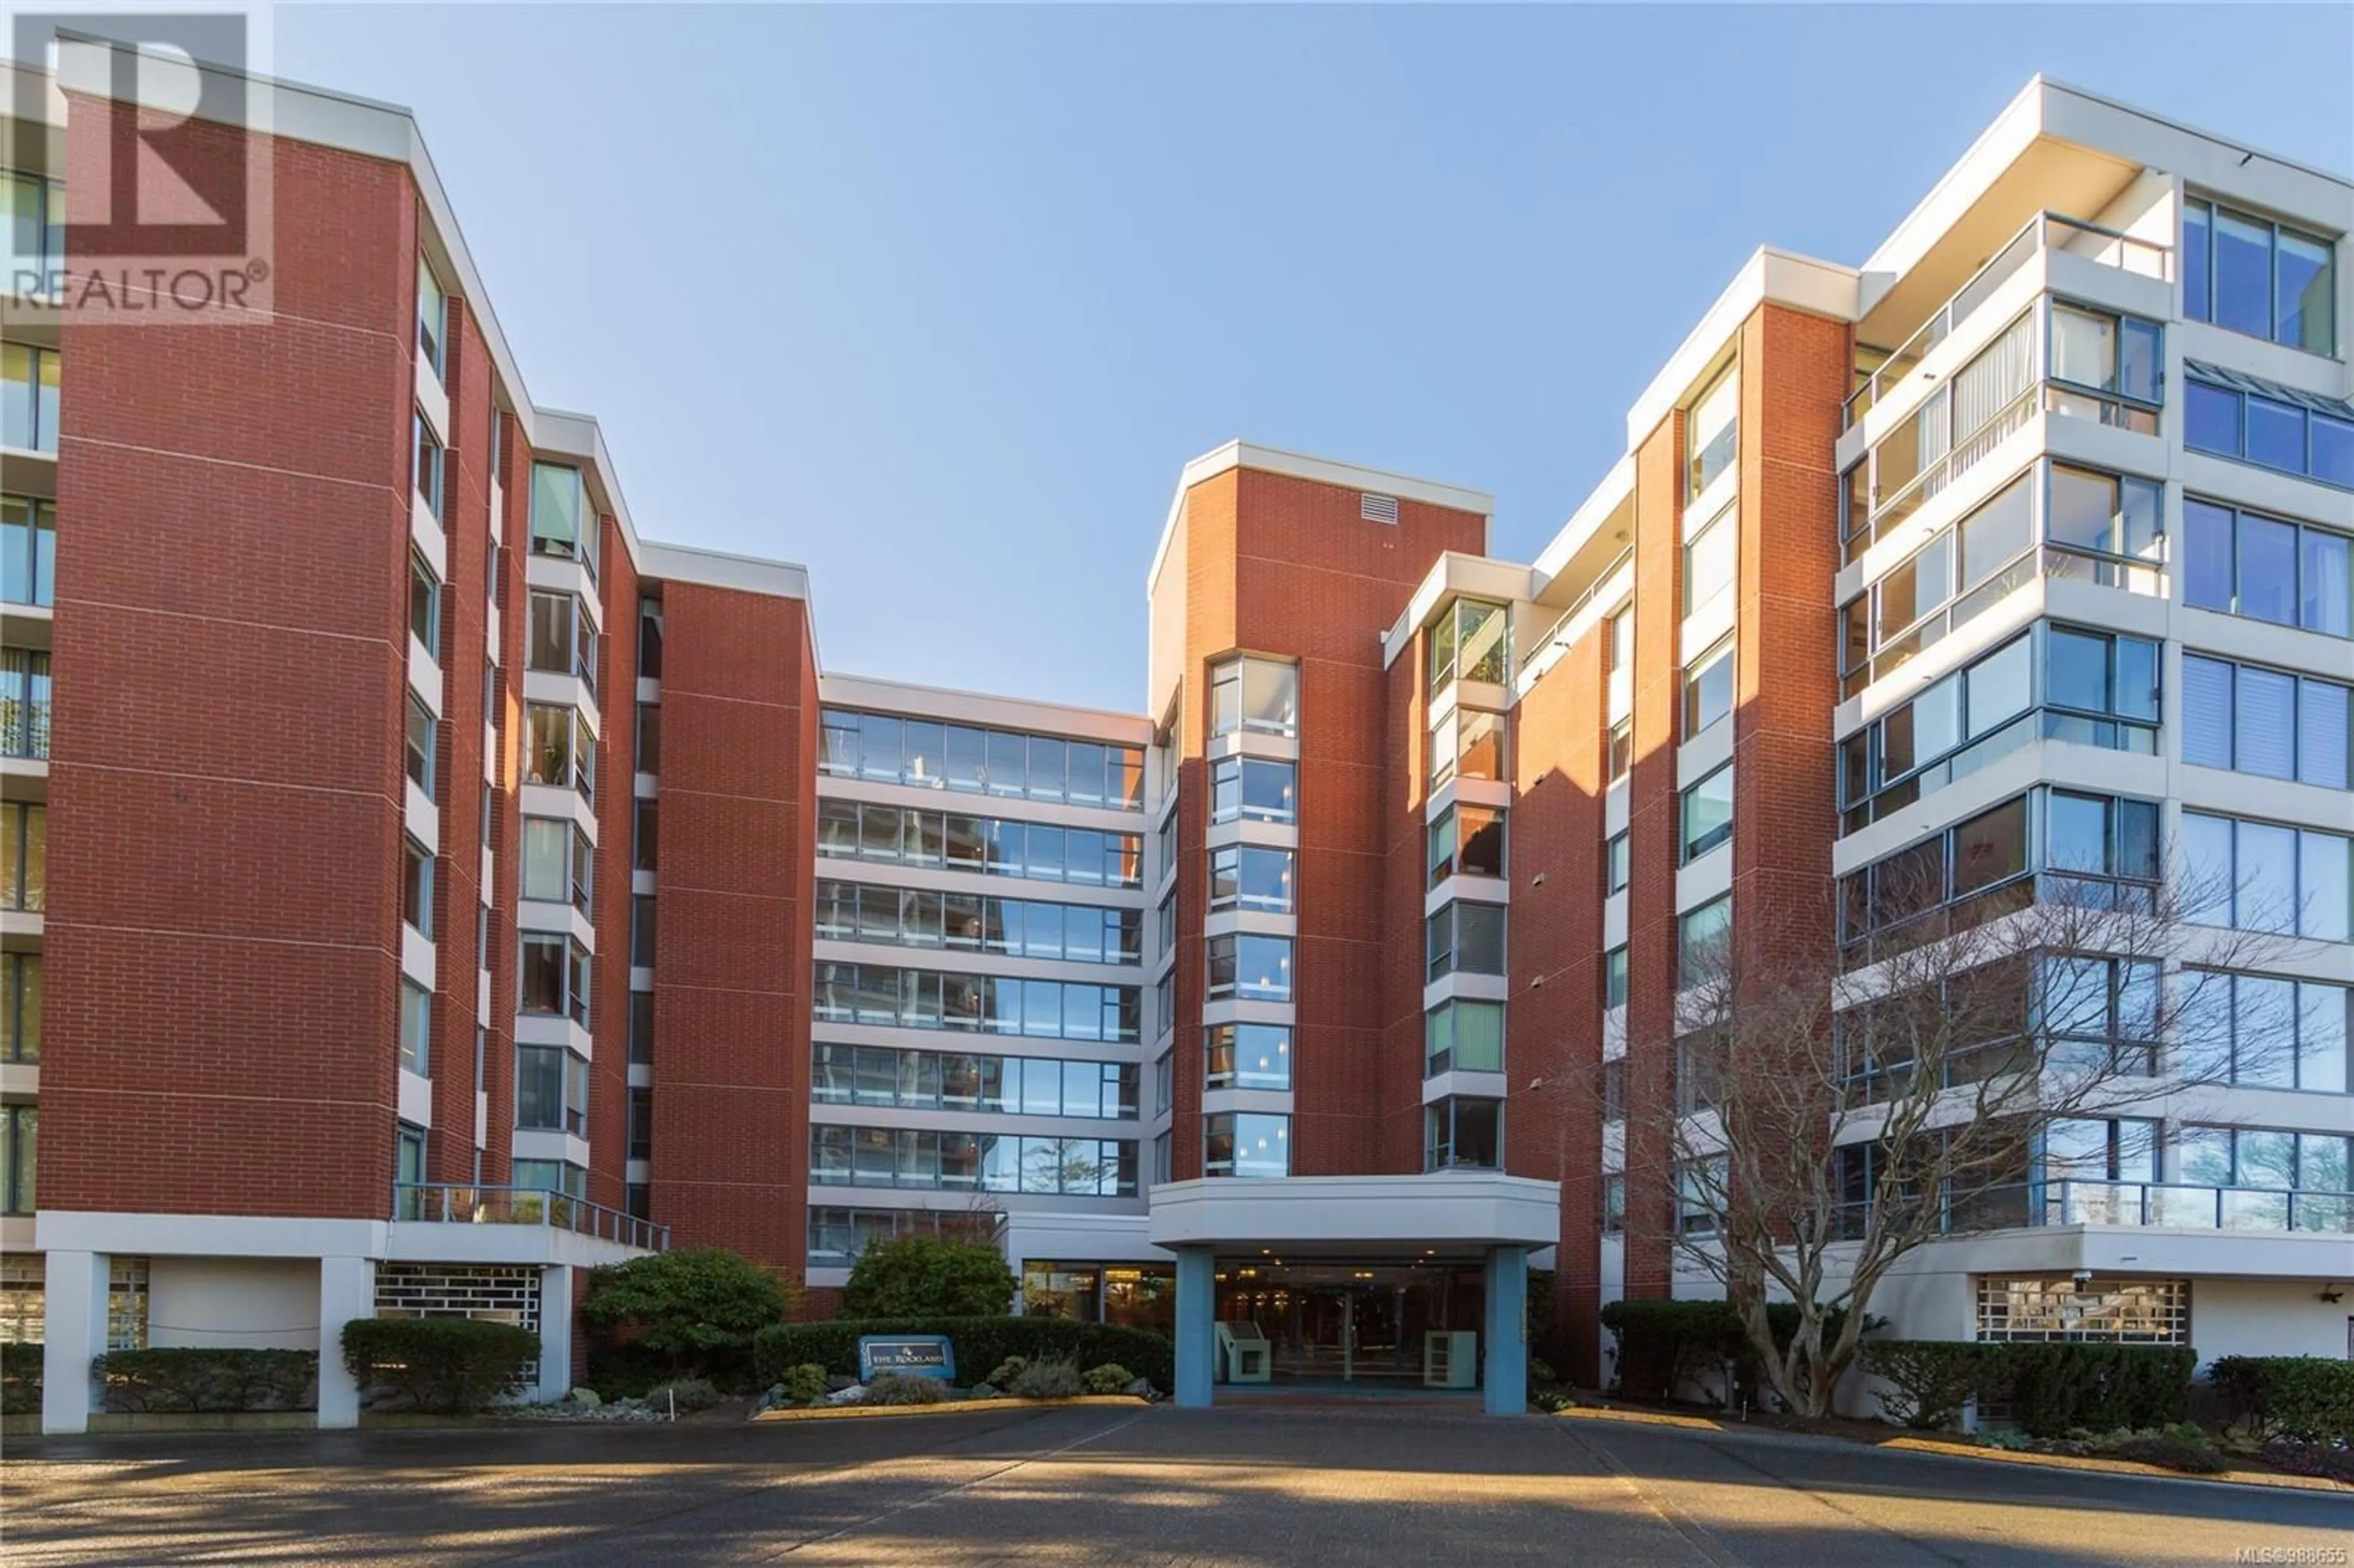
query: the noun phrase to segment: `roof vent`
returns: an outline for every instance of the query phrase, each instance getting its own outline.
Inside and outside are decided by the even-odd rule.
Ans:
[[[1364,520],[1395,525],[1398,521],[1398,502],[1396,497],[1369,493],[1361,493],[1361,517]]]

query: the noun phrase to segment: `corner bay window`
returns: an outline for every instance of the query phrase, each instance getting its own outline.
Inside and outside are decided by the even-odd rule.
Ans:
[[[433,936],[432,893],[434,856],[413,839],[403,836],[402,914],[404,921],[421,937],[430,939]]]
[[[55,455],[58,449],[60,369],[58,353],[12,342],[0,344],[0,448]]]
[[[0,805],[0,907],[14,911],[40,912],[46,907],[46,810],[45,806],[13,802]]]
[[[1500,1170],[1501,1163],[1501,1139],[1502,1100],[1450,1096],[1426,1107],[1425,1170],[1432,1171],[1463,1168]]]
[[[429,798],[434,798],[437,722],[425,704],[412,692],[407,696],[404,740],[404,765],[407,777]]]
[[[1241,933],[1211,937],[1206,943],[1208,968],[1207,996],[1213,999],[1233,997],[1247,1001],[1288,1001],[1292,995],[1292,942],[1287,938]]]
[[[445,516],[445,456],[443,448],[421,412],[416,412],[412,418],[414,468],[413,492],[416,502],[439,523]]]
[[[1448,903],[1426,918],[1426,980],[1435,981],[1449,974],[1459,973],[1500,976],[1505,973],[1506,916],[1505,906],[1458,900]]]
[[[585,833],[569,819],[526,817],[523,819],[523,849],[520,896],[526,900],[572,905],[585,915],[593,915],[592,878],[595,851]]]
[[[592,578],[596,576],[599,521],[585,494],[580,469],[567,465],[535,461],[532,469],[530,501],[530,539],[532,554],[576,560],[585,567]]]
[[[1204,1174],[1208,1177],[1277,1178],[1288,1176],[1288,1117],[1251,1113],[1206,1115],[1203,1119],[1204,1141]]]
[[[1430,726],[1428,767],[1430,789],[1436,789],[1456,778],[1494,780],[1508,779],[1505,739],[1507,721],[1503,714],[1454,707]]]
[[[52,694],[49,653],[24,648],[0,648],[0,756],[37,759],[48,758],[49,752]]]
[[[1738,452],[1739,376],[1737,365],[1726,367],[1692,404],[1687,418],[1685,443],[1689,455],[1685,492],[1687,498],[1702,494],[1718,476],[1731,469]]]
[[[1246,844],[1224,846],[1212,851],[1208,907],[1214,911],[1232,907],[1263,912],[1289,913],[1293,908],[1294,853],[1288,850]],[[1173,923],[1164,924],[1164,930],[1171,929]]]
[[[568,705],[526,704],[525,782],[557,789],[569,785],[593,805],[595,797],[596,738],[583,717]]]
[[[1298,734],[1299,671],[1297,664],[1243,656],[1212,665],[1210,679],[1211,710],[1209,733],[1214,736],[1246,732],[1288,736]]]
[[[529,1014],[568,1016],[583,1028],[589,1027],[591,956],[578,941],[568,938],[527,932],[522,938],[521,988],[523,1011]]]
[[[1500,1072],[1503,1071],[1504,1011],[1500,1002],[1454,999],[1426,1012],[1426,1077],[1451,1071]]]
[[[419,356],[432,371],[436,381],[444,381],[447,314],[447,299],[429,262],[420,254],[417,265],[417,326]]]
[[[40,1056],[42,987],[42,957],[37,953],[0,953],[0,1060],[20,1063],[38,1063]]]
[[[533,671],[578,677],[593,695],[596,690],[599,637],[580,599],[573,594],[536,589],[530,593],[530,619],[526,646],[526,667]]]
[[[1501,878],[1505,873],[1505,819],[1502,810],[1462,804],[1449,809],[1427,827],[1428,885],[1434,887],[1454,875],[1475,875]]]
[[[1510,611],[1504,605],[1459,598],[1444,609],[1429,632],[1427,692],[1434,698],[1457,680],[1500,685],[1509,678],[1510,640]]]
[[[1215,759],[1211,768],[1211,820],[1214,824],[1239,820],[1288,823],[1296,820],[1297,769],[1293,762],[1230,757]]]
[[[516,1091],[515,1127],[519,1129],[567,1132],[578,1137],[588,1136],[589,1063],[567,1051],[557,1047],[518,1046],[516,1052]]]
[[[1207,1026],[1204,1030],[1205,1087],[1215,1088],[1288,1090],[1291,1087],[1290,1055],[1291,1030],[1286,1026],[1259,1023],[1231,1023]]]
[[[440,659],[440,582],[422,556],[412,550],[409,559],[408,628],[411,634],[431,658]]]

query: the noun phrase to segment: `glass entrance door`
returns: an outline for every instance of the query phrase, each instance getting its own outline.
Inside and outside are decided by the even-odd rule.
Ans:
[[[1278,1381],[1343,1383],[1422,1381],[1424,1339],[1429,1330],[1479,1326],[1483,1293],[1478,1266],[1456,1259],[1399,1263],[1389,1260],[1237,1261],[1223,1265],[1217,1278],[1217,1317],[1222,1320],[1248,1320],[1270,1344],[1269,1368]]]

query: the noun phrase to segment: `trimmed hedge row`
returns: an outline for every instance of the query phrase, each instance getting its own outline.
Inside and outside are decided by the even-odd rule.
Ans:
[[[1069,1359],[1083,1370],[1115,1362],[1166,1391],[1173,1386],[1173,1343],[1148,1330],[1053,1318],[1008,1316],[981,1318],[835,1319],[770,1326],[753,1337],[758,1378],[763,1388],[784,1382],[790,1368],[817,1363],[834,1375],[857,1376],[857,1340],[870,1334],[945,1334],[953,1345],[959,1379],[979,1379],[1011,1357]]]
[[[44,1346],[37,1342],[0,1342],[0,1414],[7,1415],[38,1414],[42,1406],[44,1380]]]
[[[1663,1402],[1673,1400],[1683,1383],[1720,1371],[1726,1359],[1734,1361],[1739,1381],[1752,1386],[1760,1380],[1755,1357],[1734,1308],[1723,1299],[1625,1298],[1603,1306],[1600,1321],[1617,1339],[1618,1353],[1616,1369],[1621,1391],[1628,1396]],[[1767,1324],[1777,1344],[1787,1345],[1798,1328],[1799,1314],[1795,1303],[1775,1302],[1766,1305]],[[1834,1310],[1824,1318],[1824,1337],[1827,1343],[1839,1334],[1846,1314]]]
[[[515,1325],[461,1318],[358,1319],[346,1323],[342,1333],[343,1361],[361,1389],[423,1411],[455,1414],[477,1410],[523,1387],[535,1370],[541,1349],[539,1335]]]
[[[2210,1370],[2210,1378],[2222,1396],[2233,1422],[2249,1425],[2264,1436],[2306,1443],[2354,1445],[2354,1361],[2312,1357],[2232,1357],[2218,1358]]]
[[[306,1350],[178,1347],[111,1351],[94,1359],[93,1367],[102,1381],[107,1409],[132,1412],[233,1412],[315,1409],[318,1353]]]
[[[1884,1413],[1917,1428],[1948,1425],[1973,1393],[1982,1404],[2008,1404],[2018,1427],[2032,1437],[2060,1437],[2077,1428],[2098,1432],[2160,1428],[2187,1420],[2197,1352],[2187,1347],[2071,1341],[2043,1343],[1892,1340],[1866,1340],[1861,1348],[1863,1368],[1896,1386],[1880,1396]]]

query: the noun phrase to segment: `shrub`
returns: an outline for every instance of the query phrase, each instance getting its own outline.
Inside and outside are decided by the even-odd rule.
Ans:
[[[114,1351],[96,1358],[92,1365],[102,1380],[107,1408],[133,1412],[230,1412],[309,1409],[314,1407],[318,1352],[301,1350],[190,1347]]]
[[[604,1399],[640,1398],[670,1377],[669,1359],[648,1351],[635,1342],[617,1345],[593,1345],[587,1351],[586,1384]]]
[[[43,1397],[44,1346],[39,1343],[0,1342],[0,1414],[39,1414]]]
[[[419,1410],[452,1414],[476,1410],[523,1386],[535,1369],[541,1350],[538,1335],[515,1325],[459,1318],[354,1319],[343,1328],[342,1349],[345,1366],[357,1383]]]
[[[1025,1370],[1029,1363],[1028,1358],[1018,1355],[1005,1357],[991,1373],[985,1382],[1001,1389],[1006,1387]]]
[[[1076,1362],[1067,1359],[1052,1358],[1032,1361],[1005,1391],[1016,1397],[1036,1399],[1072,1397],[1087,1392],[1087,1386]]]
[[[691,1369],[738,1381],[748,1369],[752,1339],[760,1329],[786,1320],[793,1302],[785,1286],[776,1277],[733,1252],[716,1247],[652,1254],[593,1271],[580,1310],[583,1320],[601,1333],[629,1335],[631,1343],[663,1359],[672,1374]]]
[[[2192,1474],[2218,1474],[2228,1467],[2225,1460],[2194,1426],[2184,1432],[2182,1424],[2176,1424],[2162,1431],[2145,1431],[2113,1434],[2094,1443],[2095,1452],[2108,1457],[2145,1463]]]
[[[2299,1443],[2354,1443],[2354,1362],[2314,1357],[2232,1357],[2219,1358],[2210,1369],[2210,1378],[2221,1394],[2232,1421],[2264,1439],[2284,1438]]]
[[[1003,1256],[993,1245],[911,1234],[870,1244],[854,1265],[843,1294],[842,1311],[852,1317],[1007,1317],[1017,1282]]]
[[[1104,1363],[1089,1369],[1084,1373],[1084,1383],[1088,1392],[1097,1394],[1116,1394],[1123,1393],[1137,1379],[1127,1368],[1117,1363]]]
[[[827,1370],[821,1364],[804,1363],[787,1369],[779,1381],[786,1399],[800,1404],[814,1404],[824,1399],[829,1393]]]
[[[1037,1317],[986,1317],[958,1319],[836,1319],[771,1326],[756,1336],[755,1351],[762,1387],[779,1382],[787,1369],[803,1362],[820,1363],[829,1373],[857,1376],[857,1340],[862,1335],[939,1333],[951,1340],[960,1377],[970,1376],[974,1368],[998,1368],[1012,1356],[1034,1362],[1044,1357],[1062,1357],[1084,1367],[1115,1361],[1164,1389],[1173,1385],[1173,1343],[1157,1333],[1109,1325]],[[992,1376],[989,1381],[1002,1389],[1009,1386]]]
[[[1736,1379],[1744,1385],[1755,1385],[1759,1376],[1755,1358],[1733,1304],[1723,1300],[1644,1299],[1625,1299],[1605,1305],[1600,1317],[1605,1327],[1611,1330],[1618,1345],[1617,1373],[1622,1391],[1631,1397],[1673,1400],[1684,1385],[1733,1361]],[[1787,1345],[1797,1331],[1800,1315],[1795,1303],[1769,1302],[1765,1311],[1770,1333],[1777,1345]],[[1823,1332],[1827,1343],[1840,1332],[1846,1313],[1836,1308],[1823,1315]],[[1877,1326],[1877,1319],[1867,1319],[1866,1332]]]
[[[2079,1426],[2099,1432],[2158,1428],[2187,1419],[2190,1381],[2198,1358],[2190,1348],[2091,1342],[1990,1344],[1980,1347],[1979,1399],[2010,1405],[2016,1424],[2033,1437],[2059,1436]]]
[[[701,1378],[684,1378],[652,1386],[644,1397],[656,1410],[674,1409],[681,1413],[691,1413],[713,1408],[721,1402],[722,1395],[710,1381]]]
[[[2354,1485],[2354,1447],[2275,1438],[2263,1445],[2259,1451],[2264,1461],[2288,1473],[2325,1478]]]
[[[867,1385],[864,1403],[889,1405],[935,1404],[949,1401],[952,1395],[951,1388],[941,1380],[917,1376],[905,1376],[888,1372],[877,1374]]]
[[[1864,1341],[1860,1346],[1863,1369],[1895,1386],[1877,1393],[1882,1414],[1915,1430],[1934,1430],[1952,1425],[1973,1393],[1980,1372],[1980,1345],[1970,1341],[1905,1340]]]

